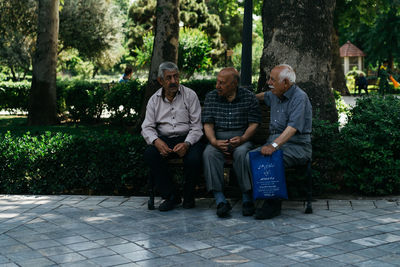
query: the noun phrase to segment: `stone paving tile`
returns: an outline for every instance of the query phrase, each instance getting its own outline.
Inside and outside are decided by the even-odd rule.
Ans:
[[[111,256],[107,256],[95,258],[91,259],[91,261],[101,266],[111,266],[123,264],[131,262],[129,260],[119,255],[113,255]]]
[[[363,267],[378,267],[376,266],[383,267],[392,267],[396,266],[394,265],[380,261],[376,260],[371,260],[363,262],[354,264],[354,266]]]
[[[26,261],[18,262],[17,262],[19,266],[25,267],[40,266],[51,266],[55,264],[56,263],[46,258],[34,258],[36,259],[31,259]]]
[[[392,264],[396,265],[396,264],[400,266],[400,255],[398,254],[393,254],[395,253],[391,254],[377,258],[377,260]]]
[[[234,207],[231,218],[220,220],[215,214],[215,204],[213,199],[198,199],[196,209],[184,210],[181,206],[171,212],[147,211],[147,197],[71,196],[0,196],[0,264],[30,264],[36,267],[48,264],[66,266],[109,266],[113,265],[130,266],[204,266],[238,265],[245,266],[370,266],[380,263],[384,266],[396,265],[399,261],[400,245],[400,209],[397,202],[380,200],[319,200],[313,205],[314,213],[310,215],[304,214],[304,203],[297,201],[284,201],[282,215],[272,220],[261,221],[241,216],[241,201],[230,200]]]
[[[66,254],[60,254],[49,256],[49,259],[53,261],[58,264],[69,263],[85,260],[86,258],[82,256],[77,253],[68,253]]]
[[[134,262],[136,262],[151,259],[160,257],[158,255],[149,251],[145,250],[140,250],[138,251],[132,252],[124,254],[122,255],[126,258]]]
[[[330,257],[330,258],[339,262],[348,264],[352,264],[360,262],[365,261],[368,259],[362,256],[351,253],[346,253],[344,254],[338,255]]]
[[[117,254],[113,251],[107,248],[101,247],[103,248],[98,248],[82,251],[81,251],[78,253],[89,259],[94,258],[113,255]]]

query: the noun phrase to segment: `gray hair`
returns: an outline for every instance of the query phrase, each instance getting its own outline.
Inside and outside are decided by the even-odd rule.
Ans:
[[[282,68],[284,69],[279,73],[279,79],[281,83],[284,79],[288,79],[290,83],[295,83],[296,79],[296,75],[293,69],[290,65],[286,64],[281,64],[275,67]]]
[[[165,62],[164,62],[159,65],[158,73],[158,77],[163,79],[164,77],[164,71],[179,71],[179,70],[176,64],[172,62],[167,62],[169,61]]]

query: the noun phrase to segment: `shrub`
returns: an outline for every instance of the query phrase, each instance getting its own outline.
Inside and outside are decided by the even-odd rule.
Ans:
[[[374,97],[365,97],[357,100],[355,107],[351,110],[348,123],[342,128],[339,140],[340,155],[339,160],[344,172],[344,180],[347,187],[351,190],[365,194],[374,195],[394,194],[400,192],[400,132],[399,128],[400,122],[400,99],[390,96],[384,98],[376,96]]]
[[[15,112],[19,110],[26,112],[28,111],[29,95],[31,84],[30,82],[25,81],[23,82],[0,82],[0,110],[2,109],[6,110],[10,112]]]
[[[209,80],[191,80],[184,82],[182,82],[182,84],[192,89],[196,92],[201,103],[202,105],[204,101],[206,94],[210,91],[214,90],[216,85],[216,79],[211,79]]]
[[[49,132],[36,136],[29,133],[19,137],[8,132],[0,137],[0,193],[41,194],[79,193],[110,194],[123,191],[128,184],[133,187],[135,192],[141,192],[147,180],[147,173],[142,159],[145,143],[141,137],[127,134],[120,134],[116,132],[107,132],[100,134],[96,132],[80,136],[57,133],[53,134]]]
[[[100,117],[104,108],[104,98],[107,91],[98,83],[94,83],[81,80],[77,80],[70,83],[65,89],[66,90],[63,94],[65,97],[65,101],[67,109],[69,113],[75,121],[80,120],[88,122],[96,119],[100,119]]]
[[[115,124],[132,125],[139,117],[137,112],[139,112],[141,108],[144,92],[143,86],[136,80],[132,80],[125,83],[119,83],[114,85],[107,93],[105,99],[105,103],[106,107],[111,113],[110,121]]]

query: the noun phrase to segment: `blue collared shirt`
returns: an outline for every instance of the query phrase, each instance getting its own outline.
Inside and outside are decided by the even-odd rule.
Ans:
[[[312,106],[306,93],[296,85],[294,84],[286,91],[281,99],[280,99],[270,91],[266,92],[264,95],[264,101],[266,105],[271,107],[270,119],[270,132],[275,133],[282,133],[288,125],[298,130],[298,134],[310,134],[312,130]]]

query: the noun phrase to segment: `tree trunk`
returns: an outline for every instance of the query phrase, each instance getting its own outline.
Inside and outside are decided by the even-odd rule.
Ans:
[[[291,65],[294,69],[297,77],[296,81],[297,85],[307,93],[312,103],[314,116],[323,119],[336,122],[338,117],[335,105],[335,100],[332,92],[330,88],[330,77],[332,53],[332,45],[331,38],[333,26],[333,14],[335,6],[335,0],[324,0],[320,1],[308,0],[301,0],[297,1],[287,0],[274,0],[272,1],[264,1],[262,13],[264,38],[264,49],[260,64],[260,69],[259,88],[264,87],[270,71],[274,66],[284,63]]]
[[[332,67],[330,75],[331,86],[329,86],[342,94],[340,95],[350,95],[350,93],[347,87],[342,63],[342,59],[340,57],[340,52],[339,39],[337,33],[335,29],[333,29],[332,34]]]
[[[134,128],[138,131],[145,116],[147,102],[150,98],[160,86],[157,80],[158,68],[161,63],[165,61],[169,61],[177,63],[178,55],[179,27],[179,0],[157,0],[156,15],[156,25],[152,57],[147,86],[145,90],[140,113],[140,119],[136,124]]]
[[[49,125],[58,123],[56,104],[56,75],[57,53],[58,34],[59,24],[59,0],[39,0],[38,23],[36,50],[33,65],[33,72],[30,99],[28,121],[28,125]]]

